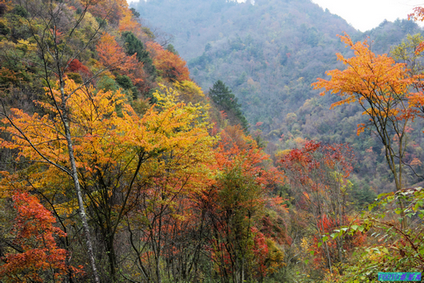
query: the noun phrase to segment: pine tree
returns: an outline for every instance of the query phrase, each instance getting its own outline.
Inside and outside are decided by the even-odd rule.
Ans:
[[[241,110],[241,105],[237,103],[239,102],[235,96],[227,86],[220,80],[218,80],[209,91],[209,96],[217,106],[220,111],[225,111],[229,120],[231,124],[240,124],[243,128],[247,134],[249,128],[248,123],[244,115]]]

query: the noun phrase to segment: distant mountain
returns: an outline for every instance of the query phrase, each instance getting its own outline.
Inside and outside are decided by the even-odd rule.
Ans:
[[[134,6],[144,19],[151,24],[175,36],[174,45],[182,57],[188,61],[192,77],[206,90],[218,79],[224,81],[237,96],[250,123],[263,122],[276,118],[281,119],[288,113],[301,106],[305,100],[316,94],[311,92],[309,85],[318,76],[323,76],[325,71],[336,64],[335,52],[344,48],[335,35],[345,32],[354,35],[358,32],[346,23],[342,18],[324,11],[317,5],[308,0],[285,1],[277,0],[257,0],[255,4],[230,2],[223,0],[152,0],[145,2],[141,1]]]
[[[328,106],[338,98],[334,96],[319,97],[310,85],[319,77],[325,77],[325,71],[342,67],[341,63],[336,60],[336,53],[351,54],[340,41],[337,35],[346,32],[355,41],[368,39],[375,53],[388,53],[391,46],[398,44],[409,34],[414,34],[423,31],[412,21],[383,22],[377,28],[363,33],[356,30],[340,17],[331,13],[308,0],[256,0],[253,4],[222,0],[150,0],[132,4],[152,29],[158,28],[174,36],[173,44],[181,56],[188,61],[192,78],[206,91],[218,80],[222,80],[235,94],[251,126],[250,130],[256,134],[260,134],[269,142],[267,151],[271,153],[295,146],[297,141],[307,138],[330,142],[348,142],[353,145],[359,158],[372,143],[379,155],[378,141],[369,136],[365,137],[356,137],[356,125],[364,120],[358,107],[352,106],[330,111]],[[380,178],[381,172],[362,166],[359,173],[367,175],[371,183],[376,178]],[[381,181],[377,180],[372,187],[381,187]]]
[[[336,35],[346,32],[355,39],[363,39],[364,35],[353,28],[344,20],[308,0],[257,0],[253,4],[222,0],[149,0],[132,4],[149,24],[174,36],[174,45],[182,57],[188,61],[192,77],[207,91],[216,80],[222,80],[231,88],[238,98],[250,124],[265,122],[263,128],[276,129],[273,120],[282,121],[287,114],[296,110],[308,99],[316,96],[317,92],[312,90],[310,85],[316,78],[325,76],[325,71],[337,67],[336,52],[348,52],[340,42]],[[383,22],[378,28],[366,33],[375,41],[375,49],[387,51],[387,47],[401,41],[407,33],[419,32],[418,26],[412,22],[400,21],[396,23]]]

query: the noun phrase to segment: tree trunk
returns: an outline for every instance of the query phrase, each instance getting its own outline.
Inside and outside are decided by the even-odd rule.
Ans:
[[[94,282],[100,283],[98,272],[96,267],[95,260],[90,233],[90,230],[88,224],[80,185],[79,180],[75,159],[72,140],[68,118],[66,106],[63,107],[62,120],[64,126],[65,134],[66,139],[69,153],[69,162],[70,160],[72,178],[74,182],[75,191],[77,195],[78,204],[79,210],[78,212],[81,219],[86,240],[87,251],[89,258],[91,267],[93,272]],[[63,98],[65,97],[63,85],[61,88],[62,101],[66,101]]]

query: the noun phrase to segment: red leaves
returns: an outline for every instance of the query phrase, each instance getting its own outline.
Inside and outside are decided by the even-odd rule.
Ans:
[[[179,56],[167,50],[164,50],[158,43],[152,42],[147,42],[146,45],[150,52],[153,56],[153,62],[159,73],[163,78],[172,82],[175,81],[179,81],[190,80],[189,75],[189,71],[185,61]]]
[[[70,63],[68,61],[68,66],[67,70],[71,71],[72,72],[79,72],[83,74],[88,76],[91,74],[90,70],[77,59],[73,59]]]
[[[14,234],[16,237],[13,244],[18,247],[19,253],[9,253],[2,259],[7,263],[0,266],[0,278],[9,279],[13,281],[24,279],[30,281],[43,282],[43,274],[50,272],[56,278],[63,276],[69,271],[76,273],[81,272],[81,270],[66,265],[66,260],[67,254],[66,250],[59,248],[55,241],[55,237],[65,237],[66,235],[63,231],[52,225],[57,221],[46,208],[41,204],[37,198],[26,193],[17,192],[13,197],[17,214],[14,229]],[[17,277],[18,273],[20,277]]]
[[[122,47],[118,43],[115,39],[115,37],[107,33],[104,33],[96,47],[100,61],[104,67],[108,68],[111,71],[118,71],[122,74],[127,75],[132,81],[134,85],[143,81],[142,74],[138,74],[143,67],[143,64],[139,62],[136,58],[136,53],[131,56],[127,56]]]
[[[259,232],[257,228],[252,226],[251,231],[254,236],[254,246],[253,251],[257,261],[258,261],[258,270],[261,276],[265,276],[266,274],[266,267],[265,262],[269,251],[268,247],[266,243],[266,239],[263,233]]]
[[[269,237],[284,238],[285,232],[271,223],[261,233],[255,225],[261,225],[266,226],[262,216],[265,209],[271,207],[275,211],[281,212],[284,207],[281,198],[271,198],[270,193],[272,186],[282,182],[282,174],[268,164],[269,158],[257,145],[251,137],[245,136],[240,126],[230,126],[221,131],[221,141],[215,153],[216,164],[213,169],[216,173],[215,181],[203,195],[202,204],[210,218],[214,238],[212,242],[212,256],[221,276],[231,275],[235,281],[240,268],[244,264],[249,269],[248,273],[258,278],[272,272],[282,261],[283,254],[273,243]],[[240,262],[240,255],[246,258],[251,258],[247,261]],[[272,252],[268,249],[272,244]],[[278,228],[279,232],[273,232]]]
[[[288,154],[283,156],[280,162],[283,169],[295,172],[303,183],[306,183],[306,179],[308,174],[315,170],[325,169],[324,166],[334,170],[336,165],[341,165],[337,167],[343,172],[343,177],[348,177],[352,169],[350,164],[350,160],[346,159],[346,153],[348,157],[351,153],[351,149],[346,145],[341,144],[323,145],[319,142],[313,141],[307,141],[302,149],[292,149]]]
[[[345,202],[347,194],[347,189],[350,183],[347,179],[353,169],[351,163],[353,157],[351,148],[343,144],[333,144],[327,145],[314,141],[307,141],[302,149],[293,149],[281,158],[280,162],[282,168],[285,172],[293,193],[295,196],[297,209],[299,210],[298,216],[309,218],[318,236],[315,236],[315,246],[313,247],[316,262],[327,265],[329,259],[335,262],[339,261],[341,256],[340,251],[335,248],[335,243],[331,241],[325,244],[331,252],[319,248],[318,242],[321,236],[332,231],[347,222]]]
[[[408,15],[408,20],[420,21],[424,21],[424,8],[422,7],[417,7],[413,8],[413,10],[414,12]]]

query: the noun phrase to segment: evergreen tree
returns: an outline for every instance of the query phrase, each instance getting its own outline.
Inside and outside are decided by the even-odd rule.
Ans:
[[[239,102],[235,96],[227,86],[220,80],[218,80],[209,91],[209,96],[213,101],[217,107],[220,111],[225,111],[229,120],[231,124],[240,124],[243,128],[246,133],[248,132],[248,123],[244,115],[241,110],[241,105],[237,103]]]
[[[138,61],[144,63],[144,69],[149,75],[152,79],[156,78],[157,75],[155,66],[154,66],[151,58],[149,52],[145,49],[143,44],[133,33],[128,31],[129,32],[124,32],[123,31],[122,36],[125,42],[125,46],[126,52],[130,56],[136,53],[137,53],[136,57]]]

